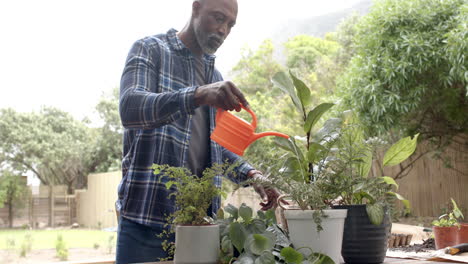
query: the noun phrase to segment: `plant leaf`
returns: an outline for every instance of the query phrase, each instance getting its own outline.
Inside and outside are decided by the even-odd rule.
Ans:
[[[236,248],[241,253],[244,248],[244,244],[247,236],[243,226],[239,223],[235,222],[230,225],[229,230],[229,235],[231,238],[232,243]]]
[[[371,169],[372,165],[373,158],[372,157],[372,153],[369,149],[368,151],[366,151],[362,158],[363,160],[364,161],[360,163],[359,162],[357,166],[360,176],[366,178],[369,176],[369,173]]]
[[[275,240],[265,234],[250,234],[247,238],[245,242],[245,247],[248,251],[253,253],[255,255],[260,255],[265,251],[269,251],[274,247],[275,241]]]
[[[238,260],[233,263],[242,264],[254,264],[254,262],[255,256],[252,255],[248,253],[243,253],[239,256]]]
[[[402,138],[398,142],[391,146],[389,150],[385,153],[383,161],[383,166],[393,166],[399,164],[405,160],[414,153],[417,145],[417,139],[420,134],[416,134],[413,138],[409,137]]]
[[[289,73],[293,81],[294,87],[296,88],[297,94],[299,98],[302,105],[302,109],[305,109],[310,105],[311,101],[311,93],[309,87],[307,87],[303,81],[299,79],[290,71],[289,72]]]
[[[301,114],[303,110],[302,111],[301,103],[298,97],[294,88],[294,84],[293,83],[289,77],[285,72],[278,72],[273,76],[272,80],[273,84],[289,95],[294,104]]]
[[[398,190],[399,186],[393,178],[388,176],[384,176],[380,177],[384,182],[390,185],[392,185],[396,186],[396,190],[397,188]]]
[[[315,124],[319,121],[323,114],[331,108],[334,104],[330,103],[322,103],[309,112],[306,119],[304,126],[304,131],[305,133],[309,133]]]
[[[322,264],[335,264],[335,262],[328,256],[324,254],[316,252],[316,253],[311,254],[311,255],[309,258],[309,260],[314,261],[311,263]]]
[[[237,219],[238,217],[239,212],[238,208],[231,204],[228,204],[224,209],[226,212],[230,214],[232,218]]]
[[[366,210],[370,220],[372,224],[376,225],[380,225],[383,221],[384,215],[384,209],[382,205],[377,203],[373,204],[367,204],[366,206]]]
[[[314,141],[319,142],[330,137],[333,133],[337,133],[338,131],[341,127],[342,123],[342,119],[340,118],[331,118],[327,120],[326,120],[323,127],[314,135]]]
[[[274,255],[270,252],[269,251],[265,251],[255,260],[255,264],[275,264],[275,259]]]
[[[287,263],[293,263],[300,264],[303,260],[303,256],[302,254],[291,247],[286,247],[282,249],[280,255],[284,258]]]
[[[244,203],[243,202],[239,209],[239,214],[243,219],[247,223],[251,221],[253,213],[253,212],[252,208],[249,207]]]
[[[399,200],[402,202],[405,207],[407,213],[408,212],[409,214],[411,207],[409,200],[406,199],[401,195],[397,193],[393,192],[389,191],[391,192],[386,192],[389,194],[394,196]]]

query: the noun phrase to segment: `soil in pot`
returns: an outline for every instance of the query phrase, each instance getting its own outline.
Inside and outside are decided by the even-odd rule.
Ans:
[[[458,244],[457,243],[457,238],[458,226],[446,227],[433,226],[433,231],[435,239],[436,249],[439,249]]]
[[[388,213],[386,213],[382,224],[377,226],[371,223],[367,214],[365,205],[344,205],[342,206],[334,206],[333,209],[348,209],[348,214],[345,222],[342,249],[341,253],[345,262],[348,263],[381,263],[385,260],[389,236],[390,238],[391,223],[390,218]]]

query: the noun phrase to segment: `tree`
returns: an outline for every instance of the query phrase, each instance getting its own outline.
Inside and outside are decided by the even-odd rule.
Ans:
[[[436,148],[441,148],[453,142],[454,135],[468,132],[468,76],[466,56],[468,47],[468,7],[465,0],[409,0],[405,1],[391,0],[377,1],[371,12],[358,23],[355,41],[355,54],[351,60],[349,68],[340,80],[339,85],[345,104],[354,109],[369,129],[371,134],[385,133],[391,131],[402,131],[407,134],[421,133],[421,139],[430,140]]]
[[[16,174],[9,170],[4,169],[0,171],[0,208],[2,208],[6,205],[8,208],[9,227],[12,228],[13,226],[13,218],[15,211],[19,209],[24,208],[28,201],[30,196],[30,189],[26,186],[26,182],[22,179],[20,175]]]
[[[87,176],[90,171],[89,166],[91,159],[89,144],[92,140],[89,130],[83,123],[72,118],[70,114],[54,108],[44,108],[38,113],[20,113],[10,109],[0,109],[0,160],[8,164],[12,167],[21,168],[21,171],[31,171],[40,179],[41,183],[47,185],[66,184],[68,187],[68,192],[72,193],[76,180]]]
[[[96,107],[96,109],[102,121],[104,122],[102,126],[93,130],[93,138],[96,139],[92,147],[90,170],[90,172],[106,172],[110,170],[116,170],[120,169],[120,164],[122,156],[122,148],[123,130],[120,119],[119,110],[119,88],[114,88],[109,96],[107,93],[102,96]]]

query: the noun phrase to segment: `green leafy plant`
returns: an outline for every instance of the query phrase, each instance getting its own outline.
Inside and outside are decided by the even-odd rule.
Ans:
[[[452,211],[448,213],[442,214],[438,219],[433,221],[431,225],[442,227],[460,226],[459,221],[464,218],[464,216],[460,209],[458,207],[454,199],[452,198],[451,197],[452,207]]]
[[[333,263],[331,259],[327,256],[322,254],[312,252],[306,256],[293,248],[286,234],[280,226],[276,224],[275,214],[273,210],[265,211],[258,211],[256,217],[254,217],[252,208],[243,204],[238,208],[230,204],[218,212],[218,218],[217,222],[220,226],[221,244],[221,263],[254,263],[265,264],[269,263],[273,264],[278,263],[303,263],[303,261],[309,261],[306,263]]]
[[[413,154],[416,148],[418,135],[412,137],[406,137],[401,139],[390,147],[385,153],[382,164],[381,176],[369,177],[369,173],[371,169],[374,158],[384,147],[387,143],[376,137],[365,140],[363,128],[356,122],[352,114],[348,113],[347,117],[343,117],[344,122],[339,134],[335,143],[335,149],[333,152],[325,174],[327,181],[325,190],[331,192],[327,197],[339,197],[329,202],[330,203],[345,205],[365,204],[368,215],[371,222],[376,225],[380,225],[384,219],[385,209],[389,209],[393,204],[395,199],[401,200],[407,211],[411,210],[409,202],[399,194],[395,192],[399,186],[393,178],[388,176],[384,176],[383,168],[397,165],[404,161]]]
[[[193,176],[188,169],[181,167],[173,167],[166,165],[153,164],[152,168],[155,175],[163,175],[160,180],[165,183],[166,188],[172,190],[170,196],[175,198],[176,209],[173,215],[169,216],[173,224],[195,225],[204,225],[213,222],[207,215],[207,211],[213,199],[218,196],[222,195],[222,191],[214,185],[214,176],[232,172],[233,166],[229,166],[224,164],[215,164],[210,168],[204,170],[202,177]]]
[[[321,129],[317,131],[313,128],[319,123],[321,117],[334,105],[330,103],[323,103],[313,108],[311,106],[311,93],[309,88],[291,72],[287,74],[283,72],[279,72],[272,79],[273,83],[283,91],[288,94],[300,118],[299,122],[303,130],[303,134],[290,137],[289,139],[275,138],[275,143],[287,152],[279,159],[285,161],[279,164],[277,168],[273,168],[280,173],[273,173],[270,177],[273,185],[283,193],[287,194],[292,201],[303,210],[311,209],[314,210],[314,219],[317,225],[318,230],[322,229],[321,224],[321,220],[324,215],[323,210],[329,206],[324,202],[327,200],[326,194],[323,190],[324,184],[322,175],[325,171],[326,159],[330,152],[338,129],[341,124],[340,120],[333,118],[326,121]]]
[[[66,261],[68,258],[68,248],[67,248],[64,240],[62,235],[60,234],[58,234],[55,246],[56,250],[56,256],[62,261]]]
[[[31,234],[26,234],[20,248],[20,256],[22,257],[26,257],[27,253],[29,253],[32,249],[32,247],[33,239]]]

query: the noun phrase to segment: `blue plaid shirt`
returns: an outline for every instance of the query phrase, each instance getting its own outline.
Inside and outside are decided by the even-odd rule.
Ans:
[[[187,162],[187,155],[191,132],[191,118],[195,108],[194,101],[194,93],[196,89],[195,66],[195,59],[190,51],[176,35],[177,30],[171,29],[167,33],[144,38],[134,43],[127,58],[121,81],[120,94],[120,114],[122,123],[125,129],[124,133],[122,171],[123,177],[119,185],[117,207],[123,217],[148,226],[161,227],[166,221],[166,217],[174,211],[174,199],[168,199],[171,190],[166,189],[163,178],[153,174],[151,167],[153,163],[181,167],[185,167]],[[212,141],[210,141],[210,153],[211,163],[223,163],[226,159],[230,162],[241,162],[236,169],[237,178],[228,175],[233,182],[240,183],[246,179],[246,174],[253,168],[247,163],[239,159],[241,158]],[[204,55],[206,83],[212,83],[222,80],[222,75],[214,68],[215,56]],[[216,109],[211,106],[209,111],[210,121],[210,133],[214,130]],[[212,204],[212,211],[216,212],[220,206],[219,196]],[[214,185],[221,187],[222,175],[215,177]]]

